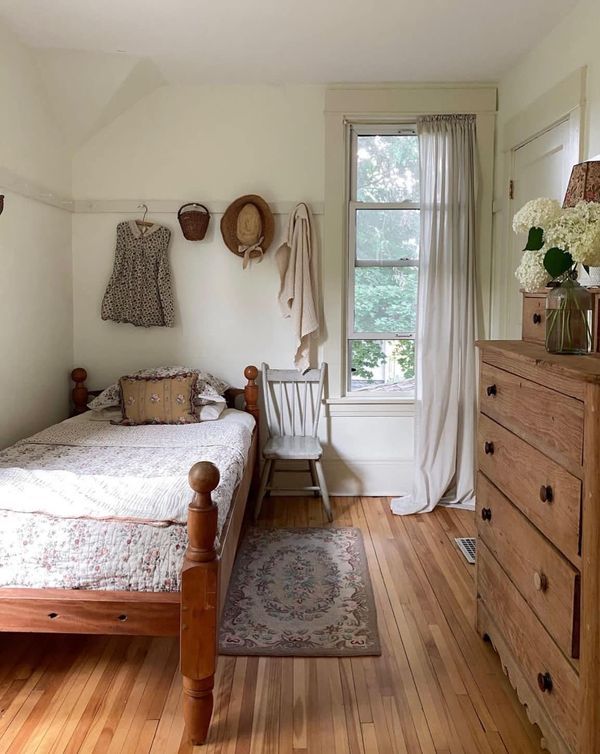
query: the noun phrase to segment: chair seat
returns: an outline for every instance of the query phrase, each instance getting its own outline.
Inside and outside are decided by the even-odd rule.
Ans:
[[[263,457],[267,459],[280,460],[319,460],[322,454],[322,448],[318,439],[311,436],[275,436],[268,440],[263,450]]]

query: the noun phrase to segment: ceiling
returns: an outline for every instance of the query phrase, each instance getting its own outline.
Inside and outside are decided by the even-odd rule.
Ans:
[[[364,0],[212,0],[93,0],[0,0],[0,18],[25,42],[33,47],[116,54],[151,61],[165,81],[188,83],[305,83],[411,81],[495,81],[575,4],[576,0]]]

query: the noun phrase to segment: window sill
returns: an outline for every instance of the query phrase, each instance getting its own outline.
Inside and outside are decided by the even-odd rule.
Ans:
[[[415,415],[415,398],[386,396],[362,396],[358,397],[350,396],[325,399],[327,416],[395,417],[397,416],[410,417]]]

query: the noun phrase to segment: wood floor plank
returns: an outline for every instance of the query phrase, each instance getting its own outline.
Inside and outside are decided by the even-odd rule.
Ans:
[[[474,568],[467,563],[453,542],[456,536],[474,536],[474,513],[440,508],[427,516],[393,517],[387,498],[333,498],[334,526],[355,526],[362,530],[377,609],[382,652],[380,657],[329,658],[221,657],[216,668],[214,717],[206,746],[190,747],[184,734],[177,640],[169,639],[0,635],[0,754],[304,754],[539,754],[540,730],[530,725],[490,646],[477,636],[474,626],[475,603]],[[259,527],[327,526],[319,498],[274,496],[265,500]]]

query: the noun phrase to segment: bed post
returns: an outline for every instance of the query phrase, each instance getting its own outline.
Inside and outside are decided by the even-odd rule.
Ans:
[[[256,429],[257,449],[252,478],[252,488],[255,493],[258,488],[260,479],[260,453],[259,430],[259,416],[260,412],[258,404],[258,399],[259,389],[256,380],[259,374],[257,367],[253,365],[248,365],[244,371],[244,375],[248,381],[244,388],[245,410],[253,416],[256,422]]]
[[[248,381],[244,389],[244,395],[246,411],[252,415],[255,419],[258,427],[259,416],[258,397],[258,391],[259,389],[255,382],[258,376],[258,371],[257,367],[253,365],[248,365],[244,371],[244,375]]]
[[[87,373],[85,369],[81,368],[75,368],[71,373],[71,378],[75,385],[72,391],[71,395],[74,407],[74,414],[81,414],[87,411],[88,393],[87,387],[84,384],[87,378]]]
[[[206,740],[213,709],[213,690],[217,656],[218,606],[219,591],[218,586],[219,562],[215,547],[215,539],[217,532],[217,506],[212,502],[211,493],[219,484],[219,472],[216,466],[209,462],[198,462],[189,471],[189,483],[195,493],[188,510],[188,535],[189,543],[185,556],[182,574],[181,593],[181,615],[180,638],[181,670],[183,677],[183,708],[188,737],[194,745],[200,745]]]

